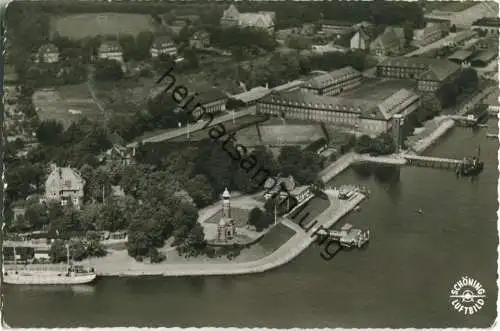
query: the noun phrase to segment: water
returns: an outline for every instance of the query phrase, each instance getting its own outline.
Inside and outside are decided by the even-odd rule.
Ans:
[[[485,138],[485,130],[491,131],[497,121],[489,121],[490,128],[475,133],[471,129],[457,128],[428,153],[434,155],[458,157],[473,153],[479,144],[486,168],[477,180],[457,179],[453,172],[423,168],[377,169],[374,175],[366,168],[357,171],[350,169],[334,180],[334,184],[358,184],[367,186],[372,192],[371,198],[362,204],[361,210],[348,216],[346,220],[357,226],[370,228],[373,236],[367,249],[340,253],[331,261],[325,262],[319,255],[323,248],[313,246],[288,265],[263,274],[231,277],[177,278],[104,278],[89,288],[6,287],[4,310],[6,322],[13,327],[140,326],[165,326],[274,327],[278,328],[311,327],[488,327],[496,317],[497,225],[497,141]],[[448,295],[453,283],[466,275],[474,278],[485,286],[487,298],[484,308],[472,316],[466,316],[453,310]],[[421,207],[422,215],[416,212]]]

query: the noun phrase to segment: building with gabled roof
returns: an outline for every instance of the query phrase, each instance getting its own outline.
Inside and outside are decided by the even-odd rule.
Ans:
[[[265,11],[261,11],[254,13],[249,12],[247,13],[240,13],[234,4],[231,4],[224,12],[220,22],[222,26],[226,27],[230,27],[235,26],[247,28],[253,28],[265,30],[269,32],[274,32],[275,22],[276,16],[274,12]]]
[[[473,51],[465,50],[460,49],[448,57],[448,61],[449,60],[463,67],[470,66],[470,61],[474,54],[474,52]]]
[[[344,91],[357,87],[361,84],[362,77],[361,73],[350,66],[349,66],[339,69],[313,77],[304,83],[301,88],[305,92],[321,95],[327,95],[331,96],[340,94]]]
[[[382,56],[394,54],[397,54],[403,49],[405,41],[403,28],[389,26],[385,28],[384,32],[377,37],[371,42],[370,47],[370,51],[374,54],[378,56]]]
[[[177,54],[177,48],[172,38],[166,35],[162,35],[164,36],[159,36],[155,37],[152,44],[150,49],[150,53],[152,58],[156,58],[161,55],[164,54],[175,57]]]
[[[59,201],[62,205],[66,205],[71,202],[78,210],[83,202],[85,181],[79,172],[69,167],[60,167],[53,165],[45,184],[45,199]]]
[[[367,28],[361,25],[358,29],[350,39],[350,49],[356,50],[357,49],[364,50],[368,50],[372,39],[372,35],[371,34]]]
[[[433,92],[438,90],[444,83],[454,81],[459,75],[461,68],[460,66],[448,60],[420,57],[396,57],[389,58],[377,65],[376,72],[379,77],[417,80],[419,90],[423,92]]]

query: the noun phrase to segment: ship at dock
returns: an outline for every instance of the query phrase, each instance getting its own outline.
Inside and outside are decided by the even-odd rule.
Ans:
[[[96,274],[93,268],[86,268],[80,265],[73,265],[69,252],[69,245],[66,246],[67,254],[67,263],[65,268],[60,268],[57,270],[48,270],[43,264],[39,265],[20,265],[16,263],[13,265],[5,265],[2,267],[3,277],[3,282],[7,284],[20,285],[75,285],[91,283],[96,279]]]
[[[461,163],[460,162],[457,166],[456,171],[457,176],[465,176],[463,177],[473,176],[479,174],[484,168],[484,162],[480,160],[480,147],[478,147],[477,154],[476,156],[468,157],[464,158]]]

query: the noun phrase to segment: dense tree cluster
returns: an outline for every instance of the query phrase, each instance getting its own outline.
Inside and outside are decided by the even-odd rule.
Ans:
[[[273,51],[277,44],[273,36],[265,31],[249,28],[229,27],[231,28],[211,27],[209,30],[211,44],[221,48],[231,50],[233,54],[237,54],[241,57],[243,57],[247,54],[252,55],[259,55],[260,50],[267,51]]]
[[[389,133],[383,133],[373,139],[367,135],[363,135],[358,138],[355,147],[355,152],[362,154],[368,153],[375,156],[380,155],[386,155],[391,154],[395,152],[395,144],[392,137]]]
[[[248,218],[248,224],[249,224],[255,227],[256,231],[260,232],[265,229],[269,227],[270,225],[274,223],[274,216],[270,213],[267,211],[263,211],[259,208],[255,207],[250,212]]]

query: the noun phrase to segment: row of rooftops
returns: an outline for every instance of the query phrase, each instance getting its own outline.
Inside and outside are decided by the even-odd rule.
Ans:
[[[322,89],[326,87],[330,86],[340,81],[350,79],[354,77],[361,77],[361,73],[353,68],[349,66],[343,68],[326,73],[313,77],[304,83],[304,87],[315,89]]]
[[[422,57],[395,57],[393,58],[389,58],[376,66],[379,67],[399,67],[420,69],[424,71],[416,78],[422,80],[432,80],[443,81],[460,70],[460,66],[450,61],[442,59],[438,59]]]
[[[400,89],[387,98],[381,101],[359,98],[337,97],[331,96],[317,95],[301,91],[279,92],[274,92],[261,100],[260,103],[267,104],[275,104],[314,108],[319,110],[352,113],[358,114],[362,118],[385,120],[389,120],[394,115],[402,110],[405,103],[411,103],[419,99],[419,95],[411,91],[404,89]]]
[[[109,41],[103,41],[100,45],[98,49],[99,53],[118,52],[123,52],[122,48],[118,41],[111,40]],[[161,36],[156,36],[152,43],[151,48],[160,50],[166,47],[170,47],[174,45],[174,43],[171,37],[165,35]],[[39,53],[58,53],[59,51],[56,45],[51,43],[47,43],[42,45],[39,49]]]

